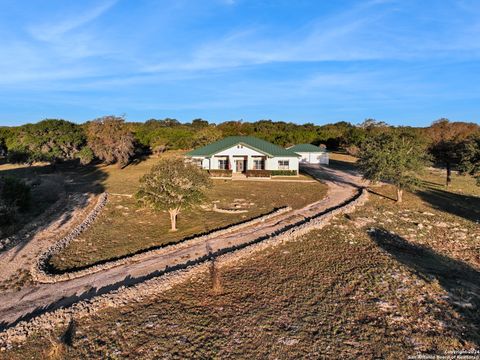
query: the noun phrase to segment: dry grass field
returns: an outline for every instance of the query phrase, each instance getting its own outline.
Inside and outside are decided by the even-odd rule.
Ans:
[[[311,233],[299,240],[260,252],[253,257],[220,269],[223,292],[217,295],[212,291],[209,273],[179,285],[155,298],[100,312],[78,321],[72,345],[59,348],[51,340],[60,336],[66,330],[60,328],[31,335],[27,342],[0,354],[5,359],[40,359],[53,355],[52,350],[58,350],[60,358],[76,359],[133,358],[292,358],[382,358],[397,359],[420,353],[443,354],[449,351],[480,347],[480,254],[480,191],[471,178],[455,175],[448,191],[443,186],[443,173],[432,168],[424,174],[425,187],[415,193],[406,193],[403,205],[393,202],[394,189],[389,185],[373,188],[368,203],[351,214],[338,217],[323,229]],[[228,191],[220,186],[238,186],[220,183],[214,197],[224,197]],[[353,170],[352,163],[342,159],[339,165],[348,170]],[[110,176],[111,184],[115,184],[115,176]],[[129,201],[120,196],[118,201]],[[249,185],[238,182],[239,187]]]
[[[184,283],[158,297],[112,310],[103,311],[79,322],[72,346],[64,349],[64,356],[69,359],[98,358],[278,358],[285,359],[326,357],[331,358],[403,358],[421,352],[441,354],[447,351],[479,347],[480,265],[479,247],[480,241],[479,215],[480,201],[473,179],[454,176],[452,187],[447,191],[435,184],[442,184],[442,174],[432,171],[425,175],[432,186],[415,194],[407,193],[403,204],[397,205],[390,199],[395,193],[390,186],[377,187],[367,204],[350,215],[337,218],[327,227],[309,234],[300,240],[261,252],[232,266],[221,268],[223,293],[214,295],[210,288],[211,280],[207,274],[197,280]],[[3,355],[10,359],[41,358],[52,349],[48,333],[32,334],[27,342]],[[439,204],[427,196],[428,191],[441,191],[447,201]],[[55,336],[59,336],[65,329],[55,329]],[[462,194],[456,192],[456,186],[461,186]]]

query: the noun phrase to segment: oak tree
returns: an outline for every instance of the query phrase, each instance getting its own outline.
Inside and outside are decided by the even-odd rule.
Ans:
[[[93,152],[95,156],[108,164],[116,163],[121,167],[126,166],[129,162],[134,153],[135,146],[133,134],[126,126],[123,117],[110,116],[106,116],[88,123],[87,128],[87,136],[88,146]]]
[[[179,157],[165,158],[159,161],[151,170],[140,179],[140,185],[135,197],[144,204],[156,210],[166,210],[170,213],[171,231],[177,231],[176,227],[177,217],[181,210],[194,206],[202,202],[204,198],[206,188],[211,187],[211,180],[208,174],[203,170]]]
[[[428,158],[420,140],[413,134],[395,129],[387,132],[380,133],[366,140],[363,144],[360,153],[360,158],[358,163],[364,178],[374,182],[379,181],[385,181],[395,185],[397,192],[397,202],[402,202],[403,194],[403,190],[411,190],[420,184],[417,175],[424,167]]]
[[[428,128],[427,133],[431,140],[431,144],[429,150],[437,162],[444,165],[446,169],[446,180],[445,184],[448,188],[451,182],[451,176],[452,168],[460,164],[462,144],[468,136],[480,129],[479,126],[473,123],[457,122],[451,122],[447,119],[442,118],[442,119],[436,121]]]
[[[463,144],[460,159],[460,171],[463,173],[467,173],[471,175],[477,179],[477,185],[480,185],[480,135],[469,137]]]

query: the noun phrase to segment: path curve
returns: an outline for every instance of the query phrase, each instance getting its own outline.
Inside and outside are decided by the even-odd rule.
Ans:
[[[9,327],[22,320],[27,320],[44,312],[70,305],[78,301],[94,297],[125,286],[132,285],[162,274],[172,269],[181,268],[200,261],[208,256],[206,242],[196,242],[192,239],[182,243],[180,247],[174,245],[164,248],[160,251],[154,251],[142,255],[141,259],[134,258],[129,262],[107,269],[70,280],[54,283],[35,283],[27,286],[19,291],[11,291],[3,292],[0,296],[0,329]],[[214,253],[252,243],[257,240],[296,226],[304,222],[306,218],[314,217],[347,202],[359,193],[359,188],[365,185],[358,175],[326,167],[310,166],[304,166],[304,170],[328,185],[327,196],[322,200],[309,205],[301,209],[278,215],[255,226],[240,228],[235,232],[208,238],[208,246]]]

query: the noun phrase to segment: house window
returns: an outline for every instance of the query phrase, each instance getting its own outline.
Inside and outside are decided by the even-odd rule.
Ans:
[[[218,168],[224,170],[228,169],[228,160],[226,159],[219,159],[218,162]]]
[[[264,160],[262,159],[254,159],[253,162],[253,169],[256,170],[263,170],[264,168]]]
[[[278,169],[281,170],[289,170],[289,160],[279,160],[278,163]]]

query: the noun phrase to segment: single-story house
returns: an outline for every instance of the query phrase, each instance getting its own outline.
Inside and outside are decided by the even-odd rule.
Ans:
[[[189,158],[201,168],[209,170],[230,170],[234,173],[243,173],[250,170],[286,170],[295,171],[298,175],[299,167],[299,157],[296,153],[261,139],[249,136],[230,136],[187,153],[185,157]]]
[[[310,144],[298,144],[287,149],[292,151],[300,156],[300,163],[317,164],[329,164],[329,156],[325,146],[320,147]]]

